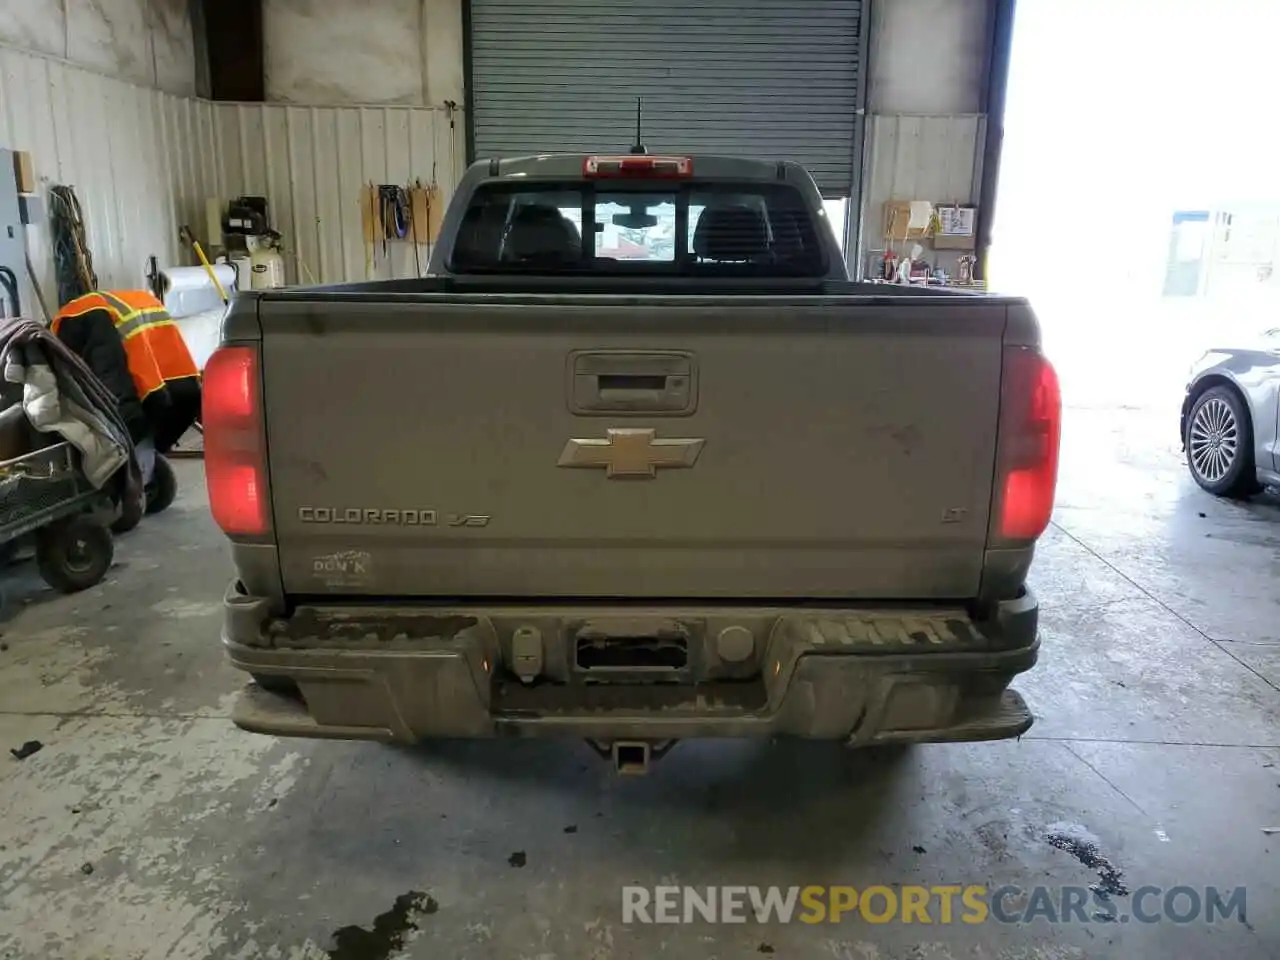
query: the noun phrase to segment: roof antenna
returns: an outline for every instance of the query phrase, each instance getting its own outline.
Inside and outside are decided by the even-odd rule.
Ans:
[[[642,97],[637,97],[636,114],[636,135],[635,142],[631,148],[630,153],[633,155],[647,155],[647,150],[642,141],[641,127],[642,115]]]

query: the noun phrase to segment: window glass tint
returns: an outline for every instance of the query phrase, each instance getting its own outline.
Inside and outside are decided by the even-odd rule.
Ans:
[[[779,184],[725,184],[619,185],[601,184],[492,184],[479,189],[464,217],[450,265],[456,273],[513,272],[580,274],[728,275],[766,277],[817,277],[825,274],[825,258],[815,223],[816,211],[807,211],[798,190]],[[590,234],[584,240],[584,220]]]
[[[463,218],[453,253],[454,269],[460,272],[476,269],[499,268],[503,266],[552,269],[570,267],[581,259],[582,196],[580,192],[551,190],[521,191],[479,191]]]

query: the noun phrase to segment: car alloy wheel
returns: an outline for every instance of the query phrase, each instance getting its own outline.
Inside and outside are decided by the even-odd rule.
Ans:
[[[1224,479],[1234,464],[1239,452],[1240,431],[1235,413],[1224,399],[1216,396],[1210,398],[1197,409],[1189,430],[1189,450],[1192,467],[1201,479],[1213,485]]]

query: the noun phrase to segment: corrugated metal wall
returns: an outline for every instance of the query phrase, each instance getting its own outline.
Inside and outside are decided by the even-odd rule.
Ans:
[[[109,286],[136,286],[141,282],[149,254],[171,263],[180,254],[176,223],[195,219],[213,182],[212,109],[208,104],[125,83],[57,61],[0,47],[0,146],[30,151],[46,209],[49,184],[74,185],[82,206],[98,281]],[[28,246],[43,292],[52,306],[57,302],[49,234],[47,223],[29,230]],[[24,284],[24,303],[33,304],[30,289]]]
[[[863,266],[869,251],[883,250],[883,204],[890,200],[916,200],[974,202],[978,194],[981,175],[981,152],[985,130],[985,118],[980,114],[936,116],[904,115],[878,115],[868,118],[862,236]],[[959,253],[944,251],[938,259],[953,260]]]
[[[186,222],[203,237],[205,198],[254,193],[269,197],[276,226],[285,234],[289,282],[329,282],[415,274],[413,244],[391,244],[388,257],[364,244],[359,203],[361,183],[437,180],[446,201],[465,166],[464,117],[431,107],[312,107],[269,104],[215,104],[138,87],[57,61],[0,46],[0,145],[31,151],[43,191],[51,182],[75,185],[82,202],[99,281],[121,287],[140,284],[147,256],[154,254],[164,263],[192,263],[178,242],[177,225]],[[864,252],[880,244],[881,205],[888,199],[972,200],[976,195],[984,119],[977,115],[941,116],[882,115],[869,118],[862,232]],[[29,247],[47,297],[55,297],[48,229],[32,229]],[[423,244],[418,259],[424,264],[430,248]]]
[[[163,265],[194,262],[178,241],[178,225],[185,223],[201,238],[205,236],[205,199],[256,193],[268,197],[275,226],[284,234],[289,282],[325,282],[414,275],[417,262],[425,268],[430,246],[422,244],[416,261],[411,243],[391,244],[388,257],[364,244],[360,212],[360,185],[366,183],[437,182],[446,201],[465,166],[464,118],[441,109],[414,107],[305,107],[270,104],[221,104],[170,95],[113,79],[66,63],[0,46],[0,146],[31,151],[45,204],[50,184],[74,185],[82,205],[96,271],[103,286],[126,287],[142,284],[147,256],[155,255]],[[46,299],[57,300],[48,224],[29,230],[28,244]]]
[[[288,282],[312,283],[413,276],[425,270],[430,244],[420,243],[416,261],[412,242],[404,242],[372,245],[365,244],[361,218],[361,186],[370,183],[439,185],[441,200],[446,203],[465,167],[465,130],[463,114],[425,107],[306,107],[265,104],[217,104],[212,106],[217,163],[216,191],[209,196],[261,195],[268,198],[273,224],[284,236]]]

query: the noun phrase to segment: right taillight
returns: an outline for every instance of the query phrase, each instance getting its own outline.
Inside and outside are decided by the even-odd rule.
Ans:
[[[993,532],[1002,541],[1031,541],[1039,537],[1048,525],[1053,509],[1058,469],[1061,425],[1061,399],[1058,377],[1052,365],[1036,348],[1008,347],[1003,356],[1000,426],[998,443],[997,498]]]
[[[270,530],[258,354],[257,348],[242,346],[224,346],[215,351],[206,363],[203,375],[202,418],[205,468],[209,500],[214,521],[229,536],[262,536]]]

